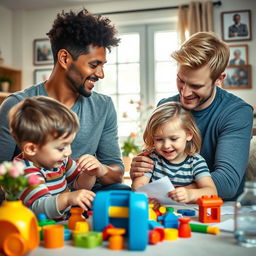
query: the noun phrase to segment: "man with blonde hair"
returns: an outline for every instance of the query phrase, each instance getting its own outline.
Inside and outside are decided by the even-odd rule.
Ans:
[[[240,98],[224,90],[220,87],[226,75],[224,71],[228,63],[229,57],[229,47],[223,42],[213,33],[203,32],[199,32],[190,37],[180,48],[171,55],[177,62],[178,66],[177,75],[177,86],[180,94],[168,98],[162,99],[158,104],[162,104],[169,101],[179,101],[185,109],[190,110],[200,130],[203,140],[200,154],[205,158],[218,191],[218,195],[225,200],[231,200],[236,198],[243,190],[245,171],[248,161],[249,149],[252,129],[253,117],[253,108]],[[145,156],[136,156],[132,162],[131,173],[132,178],[140,176],[147,171],[151,171],[153,165],[151,160]]]

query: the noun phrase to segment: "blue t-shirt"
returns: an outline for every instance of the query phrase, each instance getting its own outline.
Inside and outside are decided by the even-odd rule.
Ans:
[[[210,171],[218,192],[218,195],[225,200],[232,200],[242,193],[244,184],[245,170],[247,166],[249,153],[250,141],[252,135],[253,115],[253,107],[238,97],[216,86],[216,93],[214,101],[207,108],[197,111],[192,110],[191,112],[201,132],[202,140],[202,145],[200,153],[205,159]],[[171,101],[180,101],[179,94],[178,95],[161,100],[158,105]]]

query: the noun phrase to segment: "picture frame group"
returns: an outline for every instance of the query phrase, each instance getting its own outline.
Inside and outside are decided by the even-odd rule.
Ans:
[[[251,14],[251,10],[239,10],[237,11],[233,11],[223,12],[221,13],[222,35],[222,39],[227,42],[240,41],[244,41],[251,40],[252,36]]]
[[[229,45],[230,51],[230,57],[228,65],[248,65],[248,45],[244,44],[238,44],[234,45]]]
[[[251,75],[251,65],[230,65],[226,68],[225,73],[226,71],[226,77],[223,82],[222,88],[227,89],[248,89],[252,88],[252,85],[251,80],[252,82]]]
[[[34,72],[34,84],[38,84],[46,81],[46,79],[47,81],[52,71],[52,69],[50,68],[46,68],[48,69],[35,69]]]
[[[52,54],[50,42],[48,38],[44,38],[42,39],[35,39],[33,43],[33,48],[34,54],[33,61],[34,65],[49,65],[53,64],[53,56]]]

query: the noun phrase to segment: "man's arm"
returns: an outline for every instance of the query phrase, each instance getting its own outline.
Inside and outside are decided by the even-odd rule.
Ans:
[[[236,108],[231,109],[234,111],[227,112],[221,121],[221,129],[218,135],[213,169],[209,166],[213,180],[216,186],[219,196],[227,200],[227,199],[231,200],[238,195],[236,193],[241,193],[243,188],[243,180],[246,168],[248,164],[248,160],[253,118],[252,109],[249,105],[240,106],[236,105]]]
[[[106,185],[116,183],[121,183],[122,181],[123,173],[123,169],[120,168],[120,166],[113,164],[111,165],[103,165],[104,171],[105,169],[105,174],[102,176],[98,177],[98,179],[102,185]]]
[[[16,146],[16,143],[13,138],[9,132],[8,118],[7,117],[9,111],[11,107],[18,103],[20,101],[14,96],[10,96],[1,104],[0,109],[0,146],[1,144],[0,151],[0,163],[4,161],[11,161],[16,154],[18,154]]]
[[[124,172],[124,167],[121,159],[121,155],[120,148],[118,142],[118,136],[117,115],[112,100],[110,100],[108,106],[106,110],[108,114],[106,118],[104,128],[102,132],[98,147],[96,154],[97,159],[100,161],[103,166],[104,170],[104,175],[98,178],[101,184],[106,185],[117,183],[121,183]]]

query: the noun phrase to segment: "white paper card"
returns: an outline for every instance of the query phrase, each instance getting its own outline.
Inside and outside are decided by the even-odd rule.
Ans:
[[[161,205],[187,205],[183,203],[179,203],[173,200],[167,196],[168,192],[169,192],[175,189],[169,178],[167,176],[147,184],[141,187],[140,187],[135,191],[139,192],[143,192],[147,194],[149,198],[154,198],[158,200]]]

